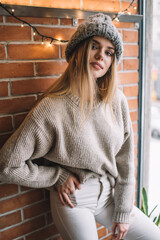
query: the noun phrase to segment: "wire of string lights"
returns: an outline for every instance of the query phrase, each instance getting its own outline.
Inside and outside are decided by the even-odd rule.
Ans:
[[[125,14],[131,15],[131,12],[129,10],[132,6],[135,10],[136,8],[136,6],[134,4],[135,0],[132,0],[132,1],[127,8],[122,11],[118,12],[115,16],[115,17],[112,18],[112,22],[114,20],[118,22],[119,22],[120,15],[121,16]]]
[[[15,11],[13,8],[11,11],[6,8],[8,7],[4,7],[6,6],[0,2],[0,7],[2,8],[10,15],[22,23],[21,26],[21,27],[25,27],[23,26],[27,25],[33,29],[33,35],[38,34],[41,38],[41,43],[44,44],[44,41],[48,40],[50,41],[50,45],[53,44],[58,45],[65,44],[69,41],[67,40],[65,40],[57,39],[53,37],[42,34],[37,30],[37,28],[28,22],[23,20],[15,15]],[[131,12],[129,10],[132,6],[135,10],[136,8],[136,6],[134,4],[135,0],[132,0],[132,1],[126,9],[117,13],[112,19],[113,22],[114,20],[118,22],[119,22],[119,20],[120,16],[126,14],[131,15]]]

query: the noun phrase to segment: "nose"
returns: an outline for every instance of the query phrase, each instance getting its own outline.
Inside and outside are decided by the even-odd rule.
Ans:
[[[95,54],[95,58],[99,60],[103,60],[104,56],[102,50],[100,50]]]

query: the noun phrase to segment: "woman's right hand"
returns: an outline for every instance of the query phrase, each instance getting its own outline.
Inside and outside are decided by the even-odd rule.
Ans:
[[[81,186],[79,182],[75,176],[71,174],[70,174],[67,179],[64,183],[58,186],[57,185],[57,189],[59,196],[60,200],[64,206],[65,204],[66,206],[66,202],[72,209],[74,206],[71,201],[69,197],[69,195],[74,193],[76,189],[81,189]]]

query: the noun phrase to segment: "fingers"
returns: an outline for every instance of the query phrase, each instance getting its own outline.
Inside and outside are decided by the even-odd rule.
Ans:
[[[129,224],[121,223],[113,223],[112,227],[113,239],[114,240],[121,240],[125,238],[123,237],[125,237],[127,233],[129,228]],[[117,232],[117,234],[114,233]]]
[[[71,201],[69,197],[66,193],[63,193],[63,197],[66,203],[72,208],[74,208],[74,206]]]
[[[124,233],[123,232],[119,232],[116,239],[118,240],[122,240],[124,237]]]
[[[117,238],[115,239],[119,240],[124,239],[125,236],[127,232],[125,231],[121,232],[123,231],[119,231],[117,235]]]
[[[63,205],[65,205],[65,201],[64,201],[61,193],[59,193],[59,197],[61,202],[62,202]]]
[[[62,193],[58,192],[59,194],[60,200],[65,207],[66,203],[72,208],[74,208],[74,206],[71,201],[68,195],[66,194],[68,193]]]
[[[66,181],[61,185],[58,186],[57,189],[59,196],[60,200],[64,206],[65,204],[66,206],[66,202],[72,209],[74,206],[71,201],[69,197],[69,195],[74,193],[77,187],[78,190],[79,188],[80,190],[81,186],[79,182],[76,177],[71,174],[70,174]]]
[[[73,179],[73,180],[76,187],[76,188],[80,190],[81,188],[81,186],[79,182],[75,176]]]

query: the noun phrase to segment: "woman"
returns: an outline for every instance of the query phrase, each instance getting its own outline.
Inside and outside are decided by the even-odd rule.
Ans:
[[[132,126],[126,99],[121,91],[117,89],[116,76],[116,64],[122,54],[122,41],[109,16],[98,14],[90,17],[88,21],[81,24],[73,35],[66,48],[66,58],[69,64],[63,75],[50,88],[44,95],[42,99],[31,111],[20,127],[7,142],[0,151],[0,164],[1,174],[0,180],[37,188],[48,188],[51,193],[51,204],[53,219],[64,240],[98,240],[95,220],[107,227],[112,227],[113,239],[127,239],[160,240],[160,234],[159,229],[133,205],[134,201],[134,159],[133,154],[134,150]],[[50,164],[37,165],[34,160],[42,157],[47,160]]]

